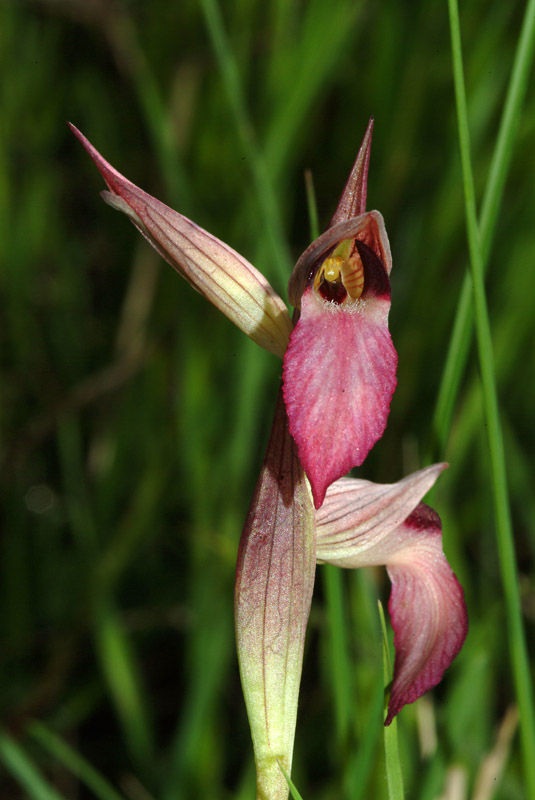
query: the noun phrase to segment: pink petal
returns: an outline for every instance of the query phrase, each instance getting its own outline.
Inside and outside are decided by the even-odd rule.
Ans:
[[[390,403],[396,384],[397,355],[392,343],[387,324],[390,300],[384,297],[369,297],[350,307],[324,302],[308,287],[302,298],[301,316],[292,334],[284,360],[284,395],[289,421],[290,431],[296,442],[300,460],[311,483],[316,509],[321,506],[328,486],[355,466],[361,465],[372,446],[382,435],[386,426]]]
[[[116,209],[126,213],[139,230],[162,257],[166,260],[198,291],[217,307],[233,322],[259,345],[281,357],[285,351],[292,325],[286,306],[261,273],[236,251],[185,217],[142,190],[115,170],[74,126],[70,125],[72,131],[93,159],[110,190],[102,193],[103,198]]]
[[[446,463],[438,463],[417,471],[394,484],[377,484],[366,480],[351,478],[342,478],[329,487],[324,503],[316,513],[317,537],[317,561],[347,568],[388,564],[393,556],[404,544],[404,539],[400,542],[397,530],[418,505],[422,498],[432,487],[440,474],[446,467]]]
[[[394,677],[387,718],[384,724],[389,724],[405,704],[413,702],[439,682],[464,643],[468,629],[468,617],[462,588],[443,554],[440,517],[422,502],[395,533],[400,542],[400,550],[388,560],[387,568],[392,584],[389,610],[394,631],[395,659]]]

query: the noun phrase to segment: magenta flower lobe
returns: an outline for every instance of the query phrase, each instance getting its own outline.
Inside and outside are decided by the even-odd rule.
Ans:
[[[362,464],[368,453],[384,432],[396,383],[397,356],[388,329],[391,260],[390,249],[382,217],[376,210],[365,213],[367,182],[372,126],[370,122],[354,166],[329,227],[305,252],[298,261],[289,282],[289,299],[298,311],[296,324],[284,358],[283,383],[290,431],[297,444],[299,457],[311,484],[315,507],[321,507],[328,486],[353,468]]]

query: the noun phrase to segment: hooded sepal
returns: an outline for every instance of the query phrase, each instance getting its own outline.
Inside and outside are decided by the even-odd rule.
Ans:
[[[310,492],[296,452],[295,444],[289,433],[284,405],[279,395],[268,449],[242,535],[239,548],[235,596],[236,637],[242,684],[251,728],[257,771],[257,800],[287,800],[288,786],[279,765],[279,760],[290,775],[305,635],[313,589],[315,569],[315,520]]]
[[[95,162],[110,191],[102,193],[104,200],[113,207],[125,213],[161,256],[166,260],[198,291],[217,307],[233,322],[259,345],[281,357],[285,351],[292,325],[286,306],[261,273],[236,251],[188,219],[140,189],[115,170],[74,126],[68,125]]]
[[[329,227],[333,226],[337,223],[363,214],[366,210],[367,188],[367,181],[370,157],[374,120],[371,116],[354,164],[339,201],[335,212],[330,222]]]
[[[415,473],[396,484],[384,486],[354,479],[339,480],[329,488],[324,505],[317,513],[317,558],[319,563],[328,563],[347,568],[386,565],[392,586],[389,608],[394,633],[395,657],[394,677],[386,722],[387,726],[406,703],[412,702],[440,682],[444,673],[460,650],[467,635],[468,620],[463,591],[443,553],[440,517],[419,500],[432,486],[445,465],[437,464]]]

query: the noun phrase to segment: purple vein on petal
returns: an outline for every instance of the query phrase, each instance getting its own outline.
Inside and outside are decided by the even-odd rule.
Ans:
[[[115,170],[74,126],[70,125],[71,130],[91,156],[110,190],[102,194],[107,203],[126,214],[154,248],[195,288],[259,345],[281,357],[285,351],[292,325],[286,306],[261,273],[232,248],[138,187]],[[207,259],[213,263],[214,270],[205,268]]]

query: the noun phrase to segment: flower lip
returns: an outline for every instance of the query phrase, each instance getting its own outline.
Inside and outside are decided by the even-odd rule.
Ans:
[[[300,317],[291,335],[283,366],[284,395],[292,434],[298,446],[299,457],[311,484],[316,509],[322,504],[327,487],[355,466],[360,466],[385,429],[391,400],[396,384],[397,356],[386,324],[390,299],[377,297],[342,305],[324,301],[315,295],[312,287],[308,287],[303,294]]]
[[[394,635],[395,658],[394,677],[385,725],[389,725],[405,704],[413,702],[440,682],[446,670],[462,648],[468,632],[468,616],[463,590],[443,553],[441,523],[437,513],[421,502],[399,529],[399,539],[405,541],[405,546],[391,556],[386,566],[392,585],[389,609]]]
[[[297,262],[288,284],[289,299],[295,310],[295,324],[284,359],[283,380],[290,430],[296,441],[300,458],[311,484],[316,508],[321,507],[328,485],[355,466],[360,466],[385,429],[391,400],[396,384],[397,357],[388,329],[388,313],[390,306],[390,287],[388,278],[392,265],[390,248],[382,216],[378,211],[366,211],[367,180],[373,123],[371,119],[349,177],[327,230],[308,247]]]

